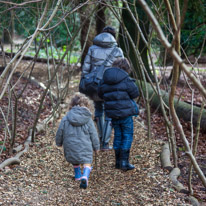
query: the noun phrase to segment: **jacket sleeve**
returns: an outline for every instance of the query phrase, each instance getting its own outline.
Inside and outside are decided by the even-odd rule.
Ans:
[[[64,123],[64,119],[62,119],[59,126],[57,131],[55,141],[56,139],[56,145],[58,146],[62,146],[63,142],[63,135]]]
[[[128,93],[131,99],[137,98],[139,95],[139,91],[137,85],[136,86],[135,81],[130,78],[129,77],[127,83],[128,89]]]
[[[82,73],[83,75],[86,74],[90,73],[91,69],[91,60],[92,62],[91,55],[91,47],[90,47],[86,56],[84,60],[84,63],[82,67]]]
[[[95,151],[100,149],[100,144],[96,128],[92,119],[90,119],[89,126],[89,131],[92,144],[93,148],[94,151],[95,149]]]
[[[119,50],[118,57],[124,58],[124,55],[122,50],[119,46],[118,48]]]

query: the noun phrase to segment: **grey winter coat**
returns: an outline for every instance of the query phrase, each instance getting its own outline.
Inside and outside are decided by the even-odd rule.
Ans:
[[[56,134],[56,145],[58,146],[62,146],[63,144],[64,149],[64,153],[66,160],[72,164],[84,164],[86,163],[91,164],[93,160],[93,150],[99,150],[100,147],[98,135],[92,119],[92,116],[90,112],[87,108],[78,106],[74,106],[63,118],[60,123],[59,127]]]
[[[93,44],[89,49],[84,61],[84,63],[82,67],[82,75],[89,73],[98,66],[102,65],[104,61],[111,52],[116,45],[117,47],[117,43],[114,37],[109,33],[101,33],[95,37],[93,41]],[[114,53],[112,58],[107,61],[105,65],[105,68],[108,68],[112,66],[112,64],[116,58],[120,57],[124,57],[123,53],[121,49],[118,46]],[[92,99],[95,101],[104,101],[100,99],[97,94],[95,94]]]

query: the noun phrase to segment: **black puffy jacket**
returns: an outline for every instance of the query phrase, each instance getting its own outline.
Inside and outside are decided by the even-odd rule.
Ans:
[[[139,110],[138,106],[133,99],[139,96],[139,93],[138,88],[135,83],[134,80],[129,77],[128,73],[123,70],[119,68],[108,68],[104,73],[103,78],[99,86],[98,90],[98,94],[100,98],[104,99],[105,103],[105,111],[107,116],[111,118],[115,118],[116,119],[139,114]]]

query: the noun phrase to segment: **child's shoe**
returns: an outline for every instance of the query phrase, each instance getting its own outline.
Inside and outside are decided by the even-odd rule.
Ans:
[[[76,181],[81,180],[81,176],[82,177],[80,165],[74,165],[73,168],[74,166],[75,180]]]
[[[81,179],[80,188],[86,189],[88,185],[88,181],[89,177],[92,167],[86,166],[84,168],[83,174]]]
[[[121,150],[121,158],[120,165],[120,169],[125,170],[123,171],[131,170],[135,169],[135,166],[129,163],[129,160],[130,150]]]

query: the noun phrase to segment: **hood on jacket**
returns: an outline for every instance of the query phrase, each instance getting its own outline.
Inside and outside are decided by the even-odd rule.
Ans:
[[[120,82],[129,76],[128,73],[123,70],[119,68],[110,68],[108,69],[104,72],[103,79],[106,84],[116,84]]]
[[[117,43],[114,37],[109,33],[101,33],[95,37],[93,41],[93,44],[98,46],[106,48],[110,48],[116,46],[117,44]]]
[[[74,106],[66,115],[66,119],[74,126],[79,126],[83,125],[87,123],[91,117],[92,116],[90,112],[87,108],[78,106]]]

